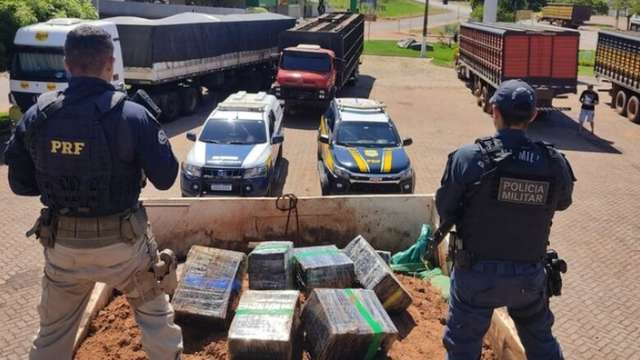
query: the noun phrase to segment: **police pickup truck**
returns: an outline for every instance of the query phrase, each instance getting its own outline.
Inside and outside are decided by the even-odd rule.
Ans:
[[[318,167],[323,195],[338,193],[412,193],[415,185],[415,175],[404,147],[413,143],[410,138],[401,139],[393,122],[385,111],[384,105],[374,100],[355,98],[336,98],[330,104],[320,123],[318,141]]]
[[[283,109],[275,96],[264,93],[251,94],[243,91],[231,95],[211,113],[198,134],[190,132],[186,135],[188,139],[195,142],[181,168],[181,190],[184,197],[212,195],[260,196],[270,196],[277,176],[277,168],[281,158],[283,137],[282,128]]]

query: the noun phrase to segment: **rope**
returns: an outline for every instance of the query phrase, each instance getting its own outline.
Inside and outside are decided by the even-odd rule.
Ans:
[[[296,229],[296,233],[297,237],[294,239],[294,247],[300,239],[300,231],[299,216],[297,206],[298,198],[293,194],[285,194],[280,196],[276,200],[276,208],[281,211],[287,211],[287,219],[285,227],[285,232],[284,234],[285,238],[288,237],[289,231],[289,226],[292,214],[295,213]]]

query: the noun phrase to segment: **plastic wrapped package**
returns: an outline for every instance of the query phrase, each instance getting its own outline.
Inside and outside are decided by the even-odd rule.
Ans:
[[[178,320],[183,321],[192,319],[206,322],[212,325],[226,326],[229,322],[231,312],[241,289],[241,282],[244,275],[246,257],[244,253],[207,247],[201,246],[192,246],[188,254],[184,269],[173,298],[172,303]]]
[[[301,333],[299,329],[299,292],[295,290],[267,290],[263,291],[249,290],[242,295],[229,330],[228,338],[229,354],[230,359],[236,360],[247,359],[277,359],[286,360],[299,359],[301,355]]]
[[[295,266],[296,280],[300,288],[309,291],[315,288],[346,288],[352,286],[354,278],[354,262],[334,245],[320,246],[305,247],[293,249],[293,253]]]
[[[380,351],[385,352],[389,349],[398,336],[398,331],[374,292],[366,289],[316,289],[312,292],[303,309],[302,318],[307,339],[307,349],[314,360],[339,359],[373,359]]]
[[[249,288],[255,290],[284,290],[293,288],[293,279],[291,261],[291,251],[294,243],[286,241],[270,241],[260,243],[256,247],[249,255],[248,260]]]
[[[356,279],[363,287],[374,291],[386,310],[390,312],[401,312],[411,305],[412,299],[409,293],[396,277],[391,269],[384,260],[363,236],[357,236],[343,250],[346,255],[354,262]]]

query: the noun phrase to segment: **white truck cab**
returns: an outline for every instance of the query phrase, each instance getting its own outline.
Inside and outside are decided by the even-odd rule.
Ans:
[[[251,93],[241,91],[231,95],[213,110],[198,133],[193,132],[187,133],[187,138],[195,143],[181,167],[181,185],[182,195],[187,197],[213,195],[258,196],[270,196],[278,174],[278,166],[282,156],[283,128],[283,109],[276,97],[263,92]]]
[[[116,26],[112,22],[96,20],[84,20],[72,18],[60,18],[20,28],[17,32],[14,41],[15,49],[10,72],[10,102],[25,112],[34,103],[39,95],[45,92],[63,90],[67,87],[68,78],[64,65],[64,45],[68,33],[79,26],[87,24],[102,28],[111,35],[114,47],[114,72],[112,83],[116,88],[122,89],[124,85],[124,71],[122,59],[122,53]],[[18,115],[15,109],[11,113]]]

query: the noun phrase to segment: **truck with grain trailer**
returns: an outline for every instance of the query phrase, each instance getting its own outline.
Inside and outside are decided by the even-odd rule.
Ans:
[[[569,110],[565,108],[554,108],[552,102],[555,97],[565,94],[577,92],[579,37],[579,31],[547,26],[499,23],[486,24],[470,22],[461,24],[459,56],[456,63],[457,76],[466,82],[476,96],[478,105],[488,114],[491,110],[489,100],[501,82],[511,79],[521,79],[529,83],[536,90],[537,106],[540,116],[549,111]]]
[[[433,194],[399,195],[379,195],[318,197],[248,198],[155,198],[143,199],[159,249],[172,248],[179,259],[184,259],[193,244],[247,253],[259,243],[274,240],[288,240],[294,242],[296,247],[332,244],[342,248],[358,235],[362,235],[375,249],[396,252],[405,249],[414,244],[420,234],[423,223],[436,227],[439,222]],[[524,360],[526,357],[513,323],[505,309],[495,310],[486,338],[498,359]],[[75,347],[79,345],[87,335],[91,319],[108,304],[113,294],[113,289],[99,282],[95,287],[76,336]],[[440,264],[446,264],[448,239],[439,246],[438,257]],[[443,271],[448,274],[448,266],[443,266]]]
[[[272,87],[272,93],[285,102],[285,106],[289,107],[301,104],[313,106],[325,107],[328,103],[345,85],[356,82],[359,72],[360,57],[364,48],[364,16],[361,14],[346,12],[325,13],[319,17],[299,24],[293,28],[281,33],[279,39],[279,47],[281,51],[281,55],[275,82]]]
[[[592,8],[587,5],[552,3],[542,8],[542,15],[539,21],[544,21],[564,27],[576,29],[585,22],[590,20],[592,12]]]
[[[636,123],[640,123],[640,33],[633,31],[626,32],[608,31],[599,31],[595,58],[594,71],[596,77],[611,83],[610,95],[612,99],[611,103],[617,113]]]
[[[11,86],[10,100],[23,111],[32,105],[39,94],[47,91],[62,90],[67,87],[67,76],[63,62],[63,49],[66,36],[71,30],[83,24],[91,24],[107,30],[113,37],[115,61],[113,84],[132,93],[140,89],[145,90],[162,110],[162,120],[171,121],[180,115],[193,113],[201,99],[201,88],[206,87],[211,91],[232,89],[242,81],[248,90],[268,89],[272,81],[277,61],[278,34],[296,25],[294,19],[283,15],[267,13],[217,16],[197,13],[182,13],[165,18],[152,20],[135,17],[117,17],[94,21],[74,19],[56,19],[20,28],[15,37],[15,54],[10,72]]]

